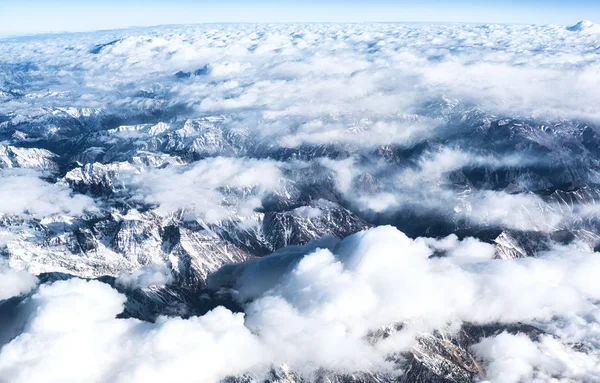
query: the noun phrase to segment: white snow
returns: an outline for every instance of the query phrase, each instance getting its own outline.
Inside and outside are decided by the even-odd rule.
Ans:
[[[600,25],[596,24],[591,21],[587,20],[583,20],[585,21],[581,21],[574,25],[567,27],[567,30],[575,32],[582,32],[591,34],[595,34],[600,33]]]

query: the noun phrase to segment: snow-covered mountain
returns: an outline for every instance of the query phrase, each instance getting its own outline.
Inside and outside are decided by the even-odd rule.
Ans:
[[[598,321],[600,293],[591,282],[600,270],[596,252],[600,247],[600,140],[595,23],[581,22],[572,27],[511,25],[205,25],[0,39],[0,294],[0,324],[11,330],[0,333],[0,381],[69,381],[63,371],[72,371],[71,381],[153,381],[165,376],[187,382],[441,382],[595,381],[600,377]],[[49,367],[75,357],[72,353],[48,363],[67,349],[82,349],[82,370],[63,368],[59,373]],[[45,346],[49,351],[26,366],[17,364]],[[109,355],[88,369],[86,355]],[[68,348],[61,343],[77,332]]]
[[[600,33],[600,26],[588,20],[583,20],[574,25],[567,27],[569,31],[595,34]]]

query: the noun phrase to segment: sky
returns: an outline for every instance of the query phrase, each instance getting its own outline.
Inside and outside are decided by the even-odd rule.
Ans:
[[[428,0],[418,1],[396,0],[352,0],[348,1],[332,0],[277,1],[269,0],[250,1],[230,0],[211,1],[195,0],[172,0],[168,1],[150,0],[0,0],[0,36],[51,32],[82,31],[168,24],[188,24],[214,22],[439,22],[480,22],[550,24],[573,24],[583,19],[600,20],[600,4],[594,0],[575,0],[571,1],[551,0],[510,0],[486,1],[464,0]]]
[[[284,366],[306,374],[324,371],[386,373],[390,367],[395,378],[405,363],[389,363],[412,349],[417,357],[427,344],[452,344],[427,337],[414,349],[418,334],[455,333],[464,322],[485,325],[520,322],[541,328],[532,339],[522,334],[491,335],[469,349],[443,348],[455,355],[456,376],[467,368],[460,360],[473,360],[486,371],[485,379],[492,382],[600,382],[600,258],[592,232],[600,211],[591,186],[586,202],[565,204],[568,192],[542,197],[535,193],[571,181],[574,185],[597,185],[597,156],[591,147],[600,117],[600,55],[595,54],[600,35],[594,30],[568,31],[563,28],[440,26],[278,24],[161,29],[151,33],[126,30],[114,33],[6,39],[0,43],[0,115],[3,128],[20,130],[0,146],[0,166],[32,167],[0,170],[0,215],[9,215],[14,225],[0,225],[0,245],[9,258],[0,255],[0,300],[18,297],[0,307],[0,381],[15,383],[60,382],[131,383],[196,382],[215,383],[250,372],[259,378]],[[191,3],[168,10],[152,2],[93,5],[40,5],[26,13],[22,4],[1,2],[6,31],[71,30],[172,22],[328,20],[375,20],[514,21],[572,23],[581,18],[595,19],[584,3],[559,12],[551,1],[537,12],[516,3],[484,7],[465,3],[450,13],[448,3],[404,10],[372,0],[369,10],[359,3],[306,3],[301,7],[224,5],[204,11]],[[224,261],[248,255],[227,238],[246,239],[254,249],[289,243],[290,231],[262,229],[274,209],[283,223],[306,228],[296,239],[333,232],[342,236],[371,222],[394,222],[426,237],[410,238],[391,226],[379,226],[338,241],[331,237],[304,247],[294,247],[242,264],[228,265],[208,278],[210,288],[225,287],[245,311],[237,314],[221,306],[198,318],[163,317],[151,323],[121,316],[126,297],[106,283],[75,278],[42,284],[32,273],[59,271],[86,277],[113,274],[121,291],[160,291],[165,282],[188,283]],[[507,261],[520,234],[535,231],[535,256]],[[493,233],[505,228],[497,246],[474,238],[430,237],[456,227],[463,233]],[[95,199],[76,191],[94,187],[108,178],[115,190]],[[181,237],[174,246],[162,246],[160,226],[169,223]],[[87,163],[64,172],[57,164],[63,157]],[[164,314],[186,313],[187,305],[175,299]],[[85,226],[87,252],[77,246],[79,221]],[[141,125],[96,126],[95,121],[149,122]],[[183,222],[196,221],[221,233],[219,238]],[[132,206],[125,216],[117,213],[115,206]],[[427,358],[440,367],[443,354]],[[60,142],[81,142],[77,145],[51,145]],[[135,311],[148,308],[130,302]],[[53,147],[58,157],[41,147]],[[152,206],[138,212],[134,206]]]

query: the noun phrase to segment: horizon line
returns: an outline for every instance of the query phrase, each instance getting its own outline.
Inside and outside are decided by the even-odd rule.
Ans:
[[[161,27],[176,27],[191,26],[214,25],[250,25],[273,24],[281,24],[285,25],[296,24],[330,24],[334,25],[351,24],[420,24],[443,25],[450,25],[454,24],[461,25],[512,25],[535,26],[551,26],[566,27],[574,25],[586,20],[579,20],[573,24],[539,23],[517,22],[489,22],[483,21],[479,22],[469,21],[377,21],[352,21],[347,21],[202,21],[194,23],[171,23],[147,25],[133,25],[115,28],[104,28],[85,30],[55,30],[40,32],[9,34],[0,34],[0,40],[16,38],[37,37],[78,34],[82,34],[106,32],[112,32],[141,29],[149,29]]]

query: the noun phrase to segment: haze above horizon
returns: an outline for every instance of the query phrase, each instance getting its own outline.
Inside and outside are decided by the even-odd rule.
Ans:
[[[490,23],[573,24],[582,19],[600,20],[600,5],[592,1],[582,0],[568,2],[553,0],[545,1],[527,0],[523,1],[507,0],[488,2],[468,0],[446,1],[441,0],[409,1],[394,1],[384,0],[362,1],[355,0],[347,1],[332,0],[314,1],[274,1],[264,0],[251,2],[235,0],[224,0],[217,3],[211,1],[173,0],[166,4],[162,1],[152,0],[91,1],[59,0],[53,1],[31,0],[5,0],[0,8],[0,36],[8,36],[54,32],[75,32],[172,24],[185,24],[231,22],[447,22]]]

